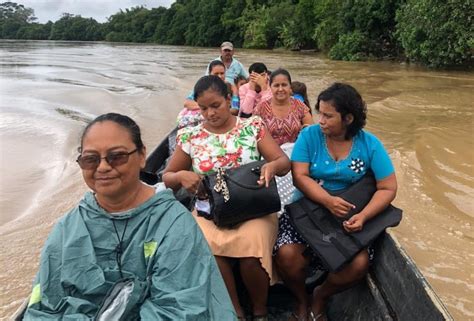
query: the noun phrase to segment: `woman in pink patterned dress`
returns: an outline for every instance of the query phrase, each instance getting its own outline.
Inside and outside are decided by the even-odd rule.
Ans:
[[[270,77],[270,86],[272,93],[272,98],[259,103],[252,114],[258,115],[262,118],[274,140],[280,145],[290,142],[295,142],[300,130],[305,127],[314,123],[309,109],[305,104],[298,100],[291,97],[291,77],[288,71],[280,68],[274,71]]]
[[[259,184],[266,184],[276,175],[285,175],[290,169],[289,159],[267,132],[265,126],[260,118],[255,116],[247,119],[242,119],[231,114],[229,106],[230,98],[226,84],[216,76],[205,76],[197,82],[194,89],[195,97],[205,121],[195,127],[183,128],[178,132],[177,147],[163,175],[163,180],[167,186],[176,190],[182,187],[193,193],[197,194],[202,176],[214,173],[217,168],[234,168],[259,159],[261,154],[267,162],[262,168]],[[244,222],[232,229],[219,228],[210,220],[198,215],[195,209],[193,214],[205,236],[217,261],[239,319],[244,319],[244,312],[238,299],[232,268],[234,264],[238,264],[243,281],[248,291],[252,304],[254,320],[266,320],[267,310],[266,306],[268,287],[275,280],[272,268],[272,247],[276,239],[278,222],[276,213]]]

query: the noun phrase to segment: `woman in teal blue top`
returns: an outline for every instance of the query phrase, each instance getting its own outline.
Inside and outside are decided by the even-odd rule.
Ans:
[[[295,144],[291,158],[293,181],[298,190],[295,196],[297,198],[304,196],[324,206],[335,216],[344,217],[354,205],[337,196],[333,196],[327,192],[346,189],[359,180],[370,170],[374,173],[377,183],[377,190],[368,205],[342,224],[347,233],[361,231],[365,222],[379,213],[395,198],[397,186],[393,165],[380,140],[372,134],[362,129],[366,122],[366,106],[359,93],[351,85],[335,83],[318,95],[316,107],[320,124],[307,127],[301,132]],[[295,310],[292,316],[293,320],[327,320],[324,312],[326,303],[329,297],[354,285],[366,275],[369,263],[369,251],[362,251],[345,267],[341,271],[329,274],[323,284],[315,289],[311,303],[305,291],[305,272],[312,259],[302,254],[308,248],[305,242],[289,223],[288,215],[284,213],[280,219],[278,240],[275,247],[277,268],[286,285],[294,294],[297,301]]]
[[[140,181],[139,174],[145,163],[146,151],[140,136],[140,129],[134,121],[126,116],[110,113],[98,117],[87,126],[82,137],[77,161],[82,170],[83,178],[90,189],[76,207],[58,221],[50,234],[42,251],[39,271],[36,278],[24,320],[210,320],[236,320],[235,313],[215,260],[200,230],[190,212],[175,199],[171,190],[160,191]]]

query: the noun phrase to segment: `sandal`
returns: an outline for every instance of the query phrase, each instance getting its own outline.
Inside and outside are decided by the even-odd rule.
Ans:
[[[312,312],[314,311],[310,311],[310,315],[309,315],[311,319],[309,320],[312,321],[327,321],[327,320],[326,316],[324,312],[322,312],[316,315]]]
[[[260,315],[258,316],[253,316],[252,319],[254,321],[268,321],[268,316],[266,315]]]

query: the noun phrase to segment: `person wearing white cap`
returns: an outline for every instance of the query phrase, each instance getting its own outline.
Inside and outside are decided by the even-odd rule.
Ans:
[[[234,45],[230,42],[227,41],[222,43],[220,47],[220,51],[221,55],[217,58],[212,60],[218,60],[222,61],[225,65],[226,69],[225,77],[227,82],[233,84],[234,80],[237,76],[241,75],[247,79],[249,75],[242,64],[237,59],[233,58],[234,52]],[[207,68],[206,75],[208,74],[208,66]]]

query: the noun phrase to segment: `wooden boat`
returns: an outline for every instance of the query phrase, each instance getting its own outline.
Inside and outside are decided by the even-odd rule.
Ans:
[[[405,321],[427,320],[431,321],[440,320],[454,320],[446,308],[418,269],[413,261],[390,232],[386,232],[378,238],[375,244],[375,258],[366,280],[352,288],[334,296],[329,302],[327,314],[329,320],[340,321],[359,320],[364,321],[371,320],[401,320]],[[164,139],[148,157],[142,179],[150,183],[161,181],[161,174],[164,169],[169,156],[170,144],[174,144],[174,140],[176,133],[176,128]],[[279,284],[270,288],[268,305],[269,309],[269,320],[279,321],[288,320],[292,307],[293,299],[291,294],[283,285]],[[315,286],[323,281],[324,275],[317,275],[307,281],[308,292],[312,290]],[[186,203],[187,199],[182,197],[182,202]]]
[[[386,321],[397,320],[406,321],[427,320],[431,321],[446,320],[454,320],[446,308],[418,269],[413,261],[403,249],[391,233],[387,232],[380,236],[375,243],[375,258],[366,279],[354,287],[332,297],[328,304],[327,316],[329,320],[334,321],[356,320],[365,321],[382,320]],[[170,143],[174,144],[177,129],[174,129],[155,149],[148,157],[145,169],[141,174],[141,179],[150,184],[155,184],[161,181],[162,172],[170,155]],[[287,321],[292,310],[293,298],[290,292],[281,283],[270,287],[268,304],[270,321]],[[307,279],[307,288],[310,292],[317,285],[323,281],[325,274],[319,273]],[[26,300],[10,320],[21,320],[26,307]],[[239,284],[243,305],[247,302],[243,285]],[[178,199],[186,205],[191,200],[184,195],[177,195]]]

